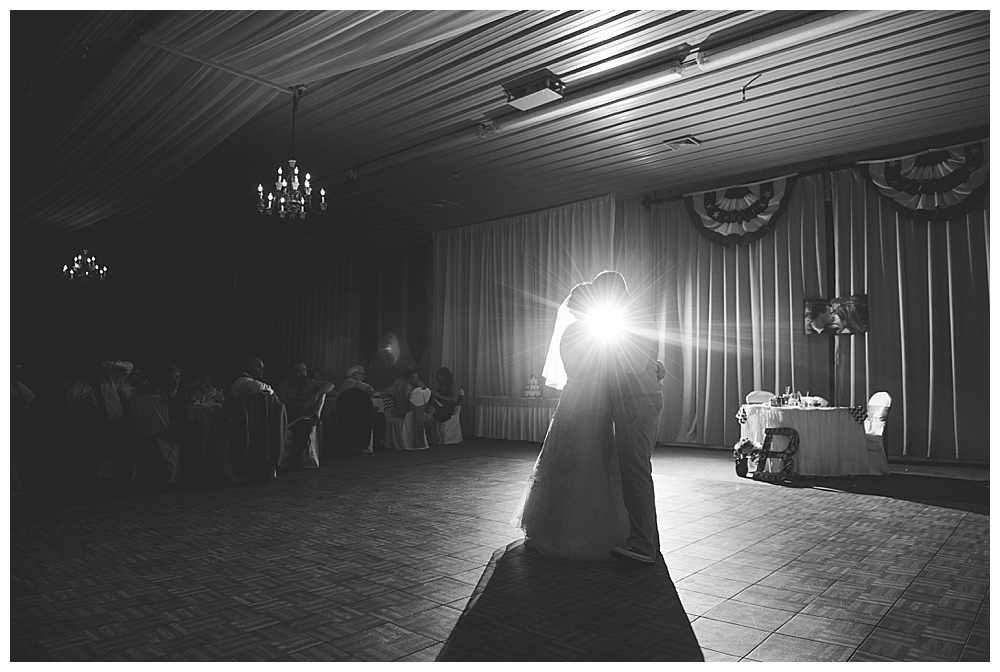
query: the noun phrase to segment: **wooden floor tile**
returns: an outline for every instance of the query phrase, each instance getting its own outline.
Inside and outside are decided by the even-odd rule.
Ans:
[[[548,559],[524,547],[519,530],[508,524],[538,453],[538,444],[470,439],[465,444],[415,453],[326,460],[320,469],[285,474],[272,483],[177,491],[121,492],[79,501],[39,499],[12,512],[10,558],[11,661],[506,661],[869,660],[980,661],[989,659],[989,515],[830,488],[803,480],[790,488],[736,478],[727,452],[658,447],[653,458],[663,564],[585,563]]]

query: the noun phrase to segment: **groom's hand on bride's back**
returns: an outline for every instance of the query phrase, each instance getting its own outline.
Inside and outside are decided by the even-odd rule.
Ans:
[[[656,374],[657,378],[660,383],[664,380],[666,373],[665,367],[661,361],[656,360]]]

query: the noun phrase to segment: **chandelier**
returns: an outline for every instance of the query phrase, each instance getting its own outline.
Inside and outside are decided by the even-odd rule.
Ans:
[[[64,280],[73,283],[82,283],[99,282],[103,281],[105,275],[108,267],[99,265],[95,257],[89,253],[88,249],[84,249],[82,254],[76,255],[71,263],[63,267]]]
[[[284,175],[282,167],[277,167],[277,177],[274,185],[275,191],[267,194],[265,199],[263,184],[258,184],[258,211],[271,215],[276,209],[281,219],[286,217],[306,219],[307,209],[317,213],[313,201],[310,173],[305,173],[303,181],[299,176],[299,168],[295,159],[291,157],[288,161],[288,174]],[[295,119],[298,103],[305,86],[301,85],[293,92],[292,139],[292,154],[294,157],[295,129]],[[320,211],[326,211],[325,189],[320,189]]]

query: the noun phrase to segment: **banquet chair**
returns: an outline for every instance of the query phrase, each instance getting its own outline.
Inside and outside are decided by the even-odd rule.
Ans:
[[[326,394],[321,394],[317,399],[311,414],[294,419],[287,424],[278,466],[283,469],[291,467],[303,467],[318,468],[320,464],[320,457],[323,433],[323,426],[322,415],[326,400]]]
[[[275,478],[287,424],[287,416],[285,407],[274,394],[255,393],[237,398],[223,406],[223,410],[229,430],[229,445],[222,457],[222,468],[226,480],[267,481]]]
[[[385,444],[386,448],[392,450],[404,450],[404,440],[403,436],[404,430],[404,418],[389,416],[387,420]]]
[[[403,450],[421,450],[429,448],[424,422],[425,411],[431,397],[431,390],[427,388],[416,388],[410,394],[410,407],[403,420],[403,430],[402,434]]]
[[[336,401],[337,431],[337,439],[336,444],[337,452],[358,453],[371,452],[372,440],[373,414],[371,396],[367,393],[357,388],[348,388],[339,394]]]
[[[864,424],[868,448],[872,451],[884,451],[884,431],[888,414],[891,406],[891,396],[886,391],[880,391],[873,394],[868,401],[868,416]]]
[[[461,443],[463,440],[460,415],[461,411],[461,406],[464,396],[464,391],[459,387],[458,400],[450,418],[443,423],[436,420],[431,421],[429,443],[441,445],[451,445]]]
[[[746,404],[758,404],[769,403],[775,395],[773,393],[763,390],[752,390],[746,397]]]

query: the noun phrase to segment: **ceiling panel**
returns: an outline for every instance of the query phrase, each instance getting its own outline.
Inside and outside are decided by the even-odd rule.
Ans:
[[[654,193],[663,197],[774,176],[847,157],[950,138],[964,140],[989,133],[989,12],[974,11],[796,12],[694,10],[515,11],[472,25],[463,33],[378,62],[327,76],[310,60],[310,78],[296,115],[295,154],[316,185],[327,188],[330,209],[301,223],[263,222],[253,203],[257,183],[269,178],[291,151],[292,96],[279,95],[206,154],[142,199],[141,219],[150,226],[167,226],[178,217],[177,193],[185,193],[185,215],[200,229],[226,236],[250,227],[282,227],[339,251],[427,240],[435,228],[473,223],[607,193],[631,197]],[[566,79],[565,99],[524,114],[507,105],[500,83],[545,67]],[[775,45],[774,49],[714,70],[700,71],[695,56],[700,47],[711,52],[746,45]],[[107,12],[101,19],[85,18],[86,34],[95,41],[120,40],[126,16]],[[682,78],[645,87],[649,78],[679,60],[683,60]],[[670,152],[662,141],[692,134],[702,145]],[[850,27],[826,35],[822,26],[850,17]],[[281,15],[290,30],[299,14]],[[298,52],[290,52],[286,69],[292,72]],[[442,198],[458,205],[440,208],[431,204]],[[120,205],[134,219],[136,202]],[[65,60],[65,44],[52,48]],[[87,106],[86,98],[66,103]]]

